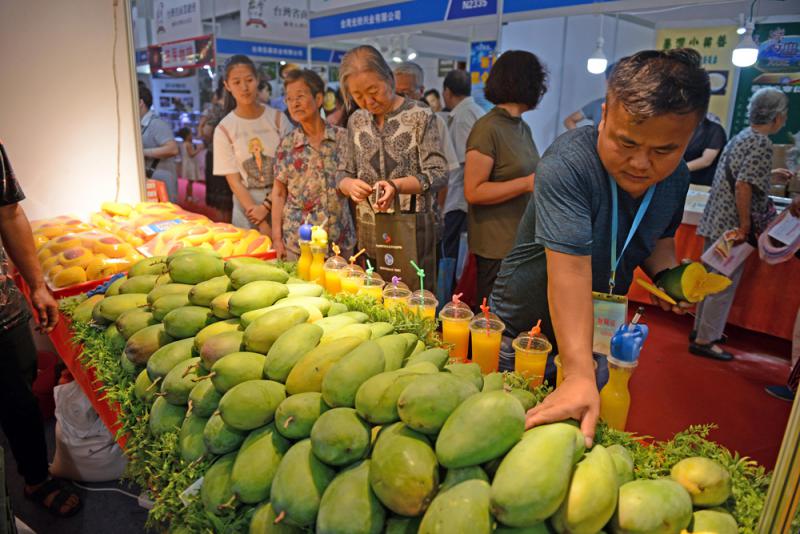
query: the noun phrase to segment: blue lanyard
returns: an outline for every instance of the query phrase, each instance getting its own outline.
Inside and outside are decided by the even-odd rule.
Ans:
[[[617,269],[626,249],[639,226],[651,202],[655,190],[655,186],[651,186],[647,191],[639,207],[635,216],[623,247],[618,256],[617,255],[618,212],[618,196],[617,185],[613,178],[609,175],[609,181],[611,186],[612,206],[611,235],[611,267],[609,283],[609,294],[612,294],[615,286],[615,279]]]

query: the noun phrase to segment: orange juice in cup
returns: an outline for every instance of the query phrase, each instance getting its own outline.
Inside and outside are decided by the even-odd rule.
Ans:
[[[432,292],[424,290],[413,291],[412,296],[408,298],[407,305],[412,312],[424,318],[435,320],[436,314],[436,309],[438,305],[438,301]]]
[[[515,371],[525,376],[528,381],[530,386],[537,386],[543,383],[547,358],[552,348],[548,340],[542,336],[538,335],[531,336],[529,333],[523,333],[513,341],[512,346],[515,352]]]
[[[469,328],[472,341],[472,361],[479,364],[482,373],[485,374],[498,371],[499,356],[502,334],[505,328],[504,324],[494,313],[485,313],[485,314],[473,317],[469,324]]]
[[[341,287],[343,291],[352,294],[357,294],[360,288],[363,286],[366,275],[360,267],[351,264],[343,273],[341,276]]]
[[[325,287],[328,293],[334,295],[341,292],[341,277],[347,267],[346,261],[343,257],[336,255],[327,259],[324,265]]]
[[[358,290],[358,295],[367,295],[375,299],[379,304],[381,301],[385,283],[379,274],[374,272],[366,275],[362,286]]]
[[[556,381],[556,387],[560,386],[563,381],[564,375],[563,376],[562,362],[559,355],[554,356],[554,363],[556,367],[557,372]],[[594,369],[596,373],[598,366],[597,361],[594,361]]]
[[[453,345],[450,349],[450,355],[451,359],[462,362],[467,360],[469,345],[469,323],[474,315],[468,306],[454,297],[453,301],[444,306],[439,315],[442,326],[442,338],[444,342]]]
[[[400,307],[405,308],[408,300],[412,293],[406,284],[399,282],[393,283],[385,286],[382,293],[383,299],[383,304],[385,309],[390,309],[396,307]]]

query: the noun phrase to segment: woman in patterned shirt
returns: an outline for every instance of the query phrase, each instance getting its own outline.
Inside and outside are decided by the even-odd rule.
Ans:
[[[347,199],[336,191],[336,175],[341,147],[346,141],[346,130],[326,123],[319,114],[323,102],[324,82],[314,71],[297,69],[287,72],[284,82],[286,94],[285,99],[290,116],[299,126],[282,139],[277,151],[274,174],[275,178],[272,194],[272,232],[273,246],[280,256],[285,256],[293,260],[299,256],[298,236],[299,228],[307,218],[311,224],[319,225],[324,223],[331,243],[336,243],[347,258],[355,245],[355,233]]]
[[[339,165],[338,189],[356,203],[358,244],[366,249],[368,256],[376,258],[375,240],[374,211],[385,211],[393,206],[395,195],[400,195],[400,205],[402,210],[409,210],[411,195],[416,195],[416,211],[421,212],[438,209],[434,194],[447,185],[447,167],[436,126],[433,112],[426,106],[395,94],[393,73],[377,49],[364,45],[350,50],[343,58],[340,69],[340,90],[348,108],[355,103],[359,108],[349,117],[347,138]],[[373,191],[379,191],[380,196],[374,203],[370,198]]]
[[[791,173],[785,169],[771,170],[773,152],[772,143],[768,136],[776,133],[784,127],[788,114],[788,100],[784,92],[771,88],[762,88],[751,97],[748,107],[750,126],[733,137],[725,147],[718,164],[708,201],[698,227],[697,234],[705,238],[705,250],[711,247],[719,237],[730,230],[736,231],[735,243],[745,242],[750,235],[762,232],[775,214],[775,209],[769,197],[772,174],[790,179]],[[721,339],[731,305],[744,268],[743,264],[731,274],[732,283],[725,291],[709,296],[698,306],[693,334],[690,338],[689,350],[692,354],[724,361],[733,359],[732,355],[718,346],[717,342]]]

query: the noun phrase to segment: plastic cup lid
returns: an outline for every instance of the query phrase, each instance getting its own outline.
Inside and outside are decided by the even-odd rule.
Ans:
[[[492,330],[501,332],[505,329],[505,325],[496,314],[490,312],[488,315],[488,326],[487,323],[487,317],[483,314],[475,315],[471,320],[469,325],[471,329],[479,330],[483,329],[484,330],[488,328]]]
[[[471,309],[464,302],[448,302],[442,309],[439,315],[442,318],[452,320],[470,320],[474,315]]]

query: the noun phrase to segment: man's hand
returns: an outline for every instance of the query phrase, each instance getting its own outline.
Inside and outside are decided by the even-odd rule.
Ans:
[[[565,377],[561,385],[541,403],[527,412],[526,421],[526,429],[542,424],[558,422],[571,418],[580,421],[580,428],[585,438],[586,447],[591,448],[595,433],[595,428],[600,414],[600,398],[594,376],[580,376],[574,375]]]
[[[796,217],[800,217],[800,195],[796,195],[793,201],[789,208],[791,214]]]
[[[46,334],[53,330],[58,321],[58,305],[45,286],[42,286],[32,291],[30,296],[38,324],[37,329],[40,333]]]
[[[694,305],[685,301],[678,301],[677,305],[674,305],[652,294],[649,294],[651,302],[665,311],[670,311],[679,315],[685,315]],[[663,292],[663,288],[660,288]]]
[[[351,178],[344,178],[339,187],[342,192],[356,203],[362,202],[368,198],[373,191],[372,186],[363,180]]]
[[[794,174],[790,170],[783,168],[776,168],[771,171],[771,174],[774,179],[781,182],[787,182],[793,178]]]
[[[286,257],[286,250],[284,244],[281,239],[277,240],[273,239],[272,246],[273,250],[276,252],[277,258],[282,259]]]
[[[265,221],[266,217],[269,212],[267,207],[263,204],[254,205],[246,210],[246,215],[248,219],[252,224],[257,225]]]

